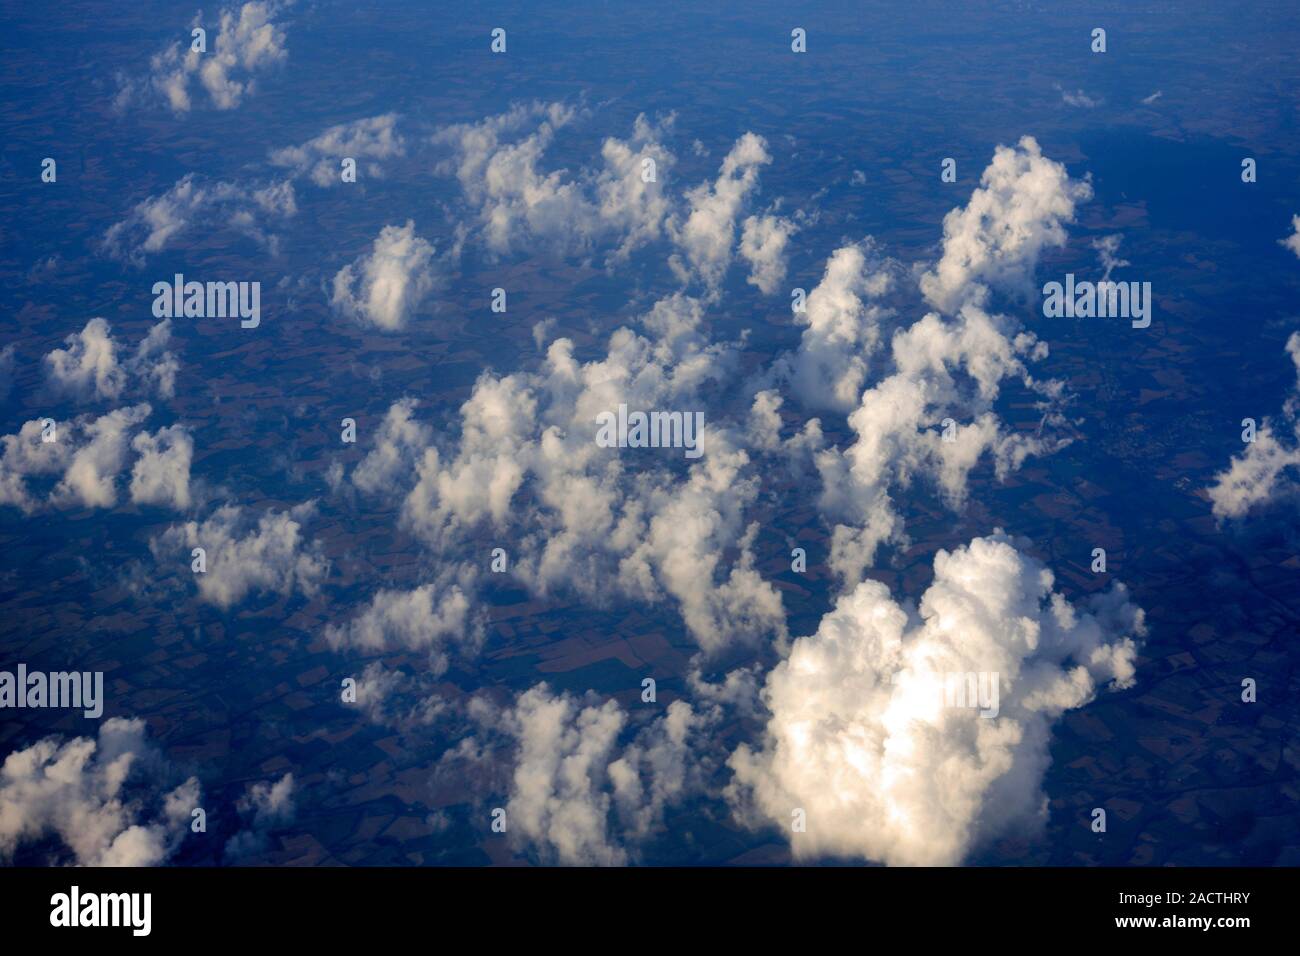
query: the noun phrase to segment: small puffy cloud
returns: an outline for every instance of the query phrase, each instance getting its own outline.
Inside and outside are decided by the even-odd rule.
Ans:
[[[415,420],[412,414],[419,404],[418,400],[407,397],[392,404],[380,425],[372,448],[352,472],[352,483],[366,493],[376,493],[413,480],[420,454],[432,444],[432,432],[428,426]]]
[[[155,866],[168,862],[188,830],[192,809],[200,805],[200,785],[192,777],[169,791],[163,780],[172,774],[157,748],[148,742],[144,721],[110,718],[101,724],[97,738],[79,737],[63,742],[53,736],[9,754],[0,768],[0,861],[11,862],[21,846],[55,838],[70,855],[70,862],[79,866]]]
[[[66,348],[53,350],[44,357],[47,378],[56,391],[80,399],[117,399],[132,382],[145,391],[156,391],[161,397],[172,397],[179,364],[169,349],[171,322],[165,319],[153,327],[131,355],[119,360],[119,347],[112,337],[109,322],[97,317],[89,320],[83,330],[65,338]]]
[[[1093,240],[1091,244],[1098,254],[1099,262],[1104,271],[1102,281],[1109,281],[1113,270],[1129,266],[1130,262],[1119,257],[1118,250],[1123,238],[1121,234],[1111,234]]]
[[[1242,517],[1252,509],[1284,494],[1293,494],[1300,485],[1296,478],[1300,463],[1300,332],[1290,335],[1286,347],[1297,370],[1297,382],[1286,402],[1279,420],[1265,419],[1258,427],[1254,441],[1246,445],[1245,450],[1233,459],[1229,467],[1216,476],[1213,484],[1207,489],[1214,515],[1221,520]]]
[[[1290,250],[1298,257],[1300,257],[1300,215],[1296,215],[1292,217],[1292,225],[1293,233],[1289,236],[1279,241],[1282,245]]]
[[[82,435],[86,440],[72,451],[63,477],[51,493],[51,503],[67,507],[78,506],[112,508],[117,502],[117,477],[123,469],[128,458],[130,430],[145,420],[151,412],[149,405],[138,405],[113,411],[83,425]]]
[[[786,245],[797,227],[789,220],[777,215],[749,216],[743,225],[739,250],[741,255],[750,265],[750,274],[746,282],[756,287],[765,295],[775,294],[785,279],[787,268]]]
[[[189,560],[193,548],[204,548],[207,572],[193,574],[200,598],[225,610],[251,593],[272,592],[286,597],[296,590],[308,596],[315,594],[330,565],[316,542],[304,539],[302,525],[314,512],[314,504],[309,502],[284,512],[268,511],[254,518],[242,507],[226,505],[201,522],[192,521],[170,528],[149,543],[155,559],[172,564],[179,560]]]
[[[1071,180],[1064,166],[1043,156],[1036,139],[1025,135],[1014,148],[999,146],[966,206],[953,209],[945,216],[942,255],[934,269],[922,275],[921,288],[928,301],[944,313],[955,313],[965,303],[984,305],[991,287],[1020,288],[1029,281],[1043,249],[1063,245],[1066,240],[1064,224],[1073,221],[1075,205],[1092,197],[1091,186],[1085,181]]]
[[[727,792],[742,820],[754,825],[774,825],[787,834],[795,859],[858,858],[898,865],[956,865],[978,846],[1004,833],[1042,825],[1047,810],[1040,783],[1050,760],[1051,726],[1064,712],[1087,705],[1102,684],[1122,689],[1134,680],[1137,638],[1144,633],[1143,616],[1119,586],[1076,608],[1053,590],[1053,575],[999,532],[935,557],[933,580],[915,613],[891,598],[885,585],[868,579],[840,599],[813,635],[795,640],[786,659],[769,673],[762,697],[771,715],[760,747],[741,746],[729,761],[736,775]],[[997,708],[945,696],[950,678],[965,683],[969,675],[998,682]],[[805,813],[806,832],[792,831],[793,811]]]
[[[378,661],[372,661],[356,681],[356,704],[372,723],[399,729],[416,729],[431,725],[448,710],[448,705],[437,692],[429,693],[428,684],[439,675],[423,672],[417,676],[386,668]]]
[[[271,224],[297,214],[296,199],[292,185],[289,181],[274,182],[258,189],[221,181],[210,182],[190,172],[164,193],[147,198],[136,204],[125,219],[112,225],[105,233],[101,247],[110,257],[142,267],[149,257],[169,247],[197,223],[203,220],[211,229],[230,228],[249,237],[273,254],[278,253],[279,237],[270,230]]]
[[[860,243],[839,248],[828,260],[822,280],[808,295],[804,312],[795,314],[795,321],[806,325],[798,352],[788,360],[792,387],[802,402],[810,408],[825,408],[846,412],[855,408],[861,397],[871,357],[880,343],[880,321],[890,314],[887,309],[871,301],[884,295],[891,288],[892,276],[887,266],[869,261],[870,243]]]
[[[736,220],[748,198],[757,187],[760,168],[771,162],[766,142],[761,136],[748,132],[738,139],[721,165],[717,180],[703,183],[688,192],[686,197],[689,207],[684,223],[670,222],[674,238],[685,258],[674,256],[670,264],[684,282],[694,276],[712,291],[717,289],[731,263]]]
[[[671,703],[664,715],[647,725],[624,746],[619,744],[629,718],[616,702],[584,701],[567,694],[555,694],[543,683],[520,695],[513,707],[499,717],[498,728],[510,740],[515,756],[506,809],[509,836],[517,846],[532,848],[543,863],[592,866],[625,864],[640,844],[661,830],[664,810],[696,787],[696,770],[690,742],[702,720],[684,700]]]
[[[270,160],[274,165],[291,168],[300,175],[305,174],[318,186],[327,188],[341,182],[341,160],[348,157],[356,160],[360,169],[364,160],[371,160],[364,168],[369,175],[378,177],[383,169],[377,161],[403,155],[405,147],[404,139],[396,130],[397,116],[393,112],[330,127],[318,136],[296,147],[282,148],[271,153]]]
[[[25,423],[18,433],[0,437],[0,445],[4,449],[0,456],[0,504],[10,505],[29,513],[39,507],[39,502],[28,487],[28,479],[60,473],[66,466],[72,451],[71,441],[44,442],[42,438],[46,425],[43,420],[35,419]],[[54,425],[57,433],[57,421]]]
[[[131,443],[138,456],[132,469],[129,490],[133,503],[167,506],[179,510],[187,509],[191,504],[190,483],[190,471],[193,454],[193,441],[187,429],[179,424],[161,428],[153,434],[139,433]]]
[[[453,643],[461,645],[463,650],[472,651],[480,645],[484,635],[482,624],[471,616],[470,600],[456,575],[449,574],[439,580],[408,591],[380,589],[362,612],[345,624],[328,626],[324,635],[333,648],[350,647],[372,653],[393,650],[428,653],[432,673],[440,676],[449,667],[448,648]]]
[[[91,318],[81,332],[72,334],[66,339],[67,349],[55,349],[44,357],[49,380],[61,391],[99,398],[116,399],[122,391],[125,383],[125,372],[117,363],[115,342],[111,339],[109,323],[101,318]]]
[[[424,239],[416,235],[413,220],[402,226],[385,226],[374,241],[371,253],[340,269],[333,279],[332,305],[341,313],[361,323],[387,331],[402,330],[423,300],[435,288],[434,247]]]
[[[1090,96],[1081,90],[1069,91],[1057,85],[1056,89],[1061,93],[1062,102],[1071,107],[1086,109],[1092,109],[1101,105],[1101,100]]]
[[[228,841],[225,848],[225,855],[228,861],[235,862],[264,851],[270,834],[273,830],[287,826],[292,822],[296,813],[295,794],[296,787],[293,773],[286,772],[277,782],[263,781],[250,784],[237,803],[237,808],[247,821],[247,826]]]
[[[219,110],[230,110],[239,106],[244,96],[255,91],[255,75],[287,59],[285,30],[273,20],[287,4],[266,0],[262,2],[248,2],[237,8],[225,8],[220,12],[216,36],[209,36],[207,53],[193,50],[190,40],[170,46],[151,58],[149,75],[143,79],[124,80],[115,102],[118,108],[125,108],[133,102],[153,98],[162,99],[175,114],[187,113],[192,107],[194,95],[199,91],[206,93],[213,107]],[[200,13],[193,22],[194,27],[203,27]]]

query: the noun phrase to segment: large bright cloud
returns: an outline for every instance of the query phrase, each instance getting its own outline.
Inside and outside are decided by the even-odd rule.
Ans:
[[[1063,712],[1086,705],[1101,684],[1121,688],[1133,682],[1137,638],[1144,633],[1143,617],[1118,586],[1076,608],[1054,590],[1052,574],[999,532],[935,557],[933,580],[915,613],[891,597],[884,585],[867,579],[841,598],[813,635],[795,640],[787,659],[770,672],[762,695],[771,715],[760,747],[741,746],[730,760],[736,776],[728,792],[744,820],[778,825],[788,836],[795,859],[847,856],[901,865],[954,865],[981,843],[1011,829],[1040,825],[1047,809],[1040,783],[1048,763],[1051,725]],[[1000,696],[994,718],[944,698],[948,675],[996,675]],[[805,830],[795,831],[795,810],[804,812]]]
[[[1043,156],[1036,139],[1025,135],[1015,147],[999,146],[965,207],[956,208],[945,216],[942,255],[935,268],[922,277],[922,289],[930,303],[944,313],[955,313],[964,304],[985,305],[990,286],[1022,291],[1044,249],[1065,244],[1064,224],[1072,222],[1076,204],[1092,197],[1090,183],[1071,179],[1063,165]]]

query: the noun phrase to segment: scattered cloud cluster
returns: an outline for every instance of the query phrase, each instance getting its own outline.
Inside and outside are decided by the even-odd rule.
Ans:
[[[672,115],[654,122],[638,115],[629,138],[608,137],[602,142],[600,164],[570,172],[563,169],[544,171],[543,162],[558,133],[584,112],[561,103],[535,102],[479,122],[445,127],[432,136],[433,143],[453,154],[436,168],[456,176],[477,216],[485,246],[496,255],[541,244],[565,254],[590,255],[601,242],[610,247],[604,261],[608,268],[624,261],[637,249],[667,235],[675,249],[668,262],[683,283],[698,282],[706,292],[715,294],[734,258],[739,218],[758,186],[758,171],[772,160],[763,137],[748,132],[738,139],[721,164],[717,178],[684,191],[678,198],[666,187],[676,158],[663,143],[674,122]],[[790,220],[770,213],[747,217],[741,226],[740,252],[750,267],[749,281],[766,294],[773,294],[785,277],[787,244],[796,227]]]
[[[102,249],[109,256],[142,268],[149,257],[161,252],[198,223],[203,221],[209,229],[230,228],[250,238],[274,255],[278,253],[280,237],[270,230],[272,225],[295,215],[298,209],[292,183],[286,180],[256,188],[223,181],[209,182],[190,172],[162,194],[149,197],[136,204],[125,219],[112,225],[103,236]]]
[[[858,858],[898,865],[955,865],[980,844],[1010,830],[1039,825],[1047,812],[1040,781],[1049,762],[1050,727],[1063,712],[1086,705],[1101,684],[1122,689],[1133,681],[1137,639],[1144,633],[1143,617],[1120,585],[1076,608],[1053,590],[1053,574],[999,532],[951,552],[937,552],[933,580],[915,612],[892,598],[884,585],[868,579],[840,598],[813,635],[795,640],[786,659],[769,672],[762,695],[771,715],[760,747],[740,746],[729,762],[736,774],[727,792],[741,818],[754,825],[772,824],[786,832],[795,858]],[[993,720],[946,697],[947,675],[995,675],[1000,687],[999,713]],[[795,811],[802,811],[804,829],[795,829]]]
[[[193,574],[200,599],[226,610],[250,594],[271,592],[285,597],[296,591],[312,597],[330,567],[317,542],[306,539],[301,525],[314,514],[314,501],[283,511],[268,510],[255,518],[246,507],[225,504],[202,521],[191,521],[171,527],[149,543],[155,559],[169,567],[191,562],[193,548],[203,548],[206,571]]]
[[[533,851],[543,863],[595,866],[619,865],[629,862],[629,848],[641,845],[661,830],[664,811],[698,787],[700,767],[694,756],[694,740],[707,721],[683,701],[673,701],[662,715],[645,725],[628,740],[629,715],[614,701],[599,702],[553,691],[544,683],[524,692],[506,710],[480,709],[479,715],[489,741],[504,741],[515,754],[505,809],[508,833],[515,846]]]
[[[65,339],[66,348],[53,350],[43,358],[48,379],[56,392],[79,399],[97,399],[116,400],[132,385],[143,391],[152,391],[164,398],[172,398],[179,364],[174,354],[170,351],[171,320],[164,320],[155,325],[139,344],[134,353],[119,360],[119,346],[112,337],[110,323],[99,317],[90,319],[81,332],[72,334]]]
[[[97,738],[79,737],[63,742],[53,736],[10,753],[0,768],[0,861],[11,862],[18,847],[55,837],[71,856],[71,862],[79,866],[153,866],[165,863],[177,849],[191,824],[191,810],[199,806],[200,784],[193,776],[169,791],[163,781],[172,774],[158,749],[148,741],[144,721],[113,718],[103,721]]]
[[[100,416],[83,415],[66,422],[40,418],[26,422],[18,433],[0,437],[0,505],[12,505],[29,514],[43,508],[114,508],[119,501],[119,479],[135,452],[127,494],[133,503],[160,505],[178,509],[189,508],[192,440],[184,425],[166,426],[153,433],[135,431],[153,411],[147,403],[113,410]],[[44,496],[39,489],[40,483],[49,486]]]
[[[152,57],[148,77],[124,80],[116,100],[119,109],[143,100],[160,99],[176,114],[188,113],[193,106],[196,93],[205,93],[215,110],[237,109],[245,96],[254,93],[257,74],[285,61],[287,54],[285,29],[274,20],[288,4],[267,0],[254,1],[235,8],[230,6],[220,12],[217,31],[206,51],[195,50],[192,37],[187,44],[175,43]],[[204,28],[201,13],[193,21],[194,28]]]
[[[326,189],[341,182],[341,161],[351,157],[369,175],[377,178],[382,175],[382,167],[378,161],[404,155],[405,141],[397,129],[397,116],[393,112],[330,127],[314,138],[298,146],[279,149],[272,152],[270,158],[271,164],[292,169],[296,175],[307,175],[315,185]]]
[[[757,187],[760,168],[772,162],[766,141],[750,131],[737,141],[722,163],[716,181],[699,184],[685,195],[689,210],[680,224],[675,218],[669,223],[673,237],[682,252],[670,258],[670,264],[683,282],[695,278],[710,290],[718,290],[732,260],[736,221],[745,203]],[[778,269],[783,271],[784,236],[790,231],[788,225],[770,217],[749,227],[749,257],[757,275],[767,282]]]
[[[678,602],[691,635],[706,649],[716,650],[740,638],[755,642],[768,633],[785,633],[779,593],[755,572],[744,510],[757,495],[758,477],[749,473],[749,457],[725,429],[704,428],[705,456],[680,480],[673,469],[682,460],[678,449],[638,470],[594,442],[597,414],[625,403],[634,408],[700,408],[704,389],[724,377],[733,347],[707,344],[699,329],[704,313],[700,301],[678,294],[658,302],[640,321],[646,335],[625,327],[612,334],[605,357],[584,363],[574,358],[572,341],[561,337],[550,344],[541,371],[498,376],[485,372],[461,410],[460,440],[454,448],[426,447],[430,432],[409,423],[410,404],[397,403],[389,412],[373,449],[358,468],[360,487],[379,484],[377,477],[406,473],[405,461],[416,460],[415,483],[404,492],[402,525],[445,555],[478,527],[513,528],[508,570],[537,594],[572,591],[600,604],[617,594],[651,602],[670,596]],[[729,550],[738,554],[730,564],[722,559]],[[527,505],[519,492],[528,484]]]
[[[476,123],[451,125],[434,133],[432,144],[452,154],[436,166],[439,172],[456,176],[478,219],[484,244],[492,253],[505,254],[516,248],[544,245],[566,252],[588,254],[598,240],[615,244],[607,259],[610,264],[625,259],[634,249],[660,236],[670,205],[662,184],[675,159],[660,141],[673,119],[655,123],[639,115],[628,140],[608,137],[601,146],[601,165],[571,174],[566,170],[543,171],[541,164],[558,131],[572,123],[582,112],[563,103],[536,103],[517,105],[507,112]]]

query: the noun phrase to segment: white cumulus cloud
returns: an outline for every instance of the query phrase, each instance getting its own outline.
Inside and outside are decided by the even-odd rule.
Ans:
[[[1047,810],[1040,783],[1049,761],[1051,727],[1060,714],[1088,703],[1102,684],[1122,688],[1133,681],[1137,638],[1144,633],[1143,617],[1118,586],[1076,608],[1053,590],[1053,575],[999,532],[935,557],[934,577],[916,613],[893,599],[883,584],[867,579],[841,598],[813,635],[795,640],[787,658],[769,674],[762,696],[771,714],[761,746],[739,748],[730,761],[736,776],[727,790],[742,819],[755,825],[772,824],[787,833],[795,859],[858,858],[898,865],[956,865],[980,844],[1005,832],[1040,826]],[[944,697],[947,677],[953,675],[995,675],[1000,690],[996,717]],[[796,809],[805,814],[805,832],[792,828]]]

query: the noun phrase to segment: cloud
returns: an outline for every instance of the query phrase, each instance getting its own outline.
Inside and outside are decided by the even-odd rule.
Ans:
[[[690,209],[683,224],[670,221],[670,230],[685,259],[675,256],[669,261],[683,283],[695,277],[712,291],[718,288],[731,262],[736,220],[747,199],[757,186],[760,167],[771,162],[765,139],[749,131],[738,139],[721,165],[717,179],[712,183],[703,183],[688,192],[686,198]]]
[[[277,782],[257,782],[249,785],[237,804],[238,811],[248,820],[247,826],[228,841],[225,847],[225,856],[228,861],[235,862],[265,851],[270,833],[291,823],[296,813],[295,796],[296,784],[292,773],[286,772]]]
[[[368,664],[356,682],[356,704],[371,722],[401,730],[410,730],[429,726],[448,711],[448,705],[437,692],[422,691],[435,676],[426,671],[415,677],[398,670],[386,669],[378,660]],[[416,693],[414,701],[409,703],[412,690]]]
[[[1053,575],[999,532],[951,552],[937,552],[932,582],[915,613],[893,600],[883,584],[868,579],[840,599],[812,636],[795,640],[787,658],[768,675],[763,696],[771,715],[760,747],[741,746],[729,761],[736,775],[727,792],[741,817],[752,825],[773,824],[787,833],[795,859],[858,858],[898,865],[955,865],[988,839],[1042,824],[1047,811],[1040,783],[1050,760],[1051,726],[1062,713],[1089,703],[1101,683],[1122,689],[1134,680],[1135,639],[1144,633],[1143,616],[1119,586],[1076,609],[1053,589]],[[945,679],[949,674],[995,674],[1000,688],[997,717],[981,717],[978,708],[945,705]],[[794,810],[806,813],[806,832],[792,831]]]
[[[1029,457],[1061,446],[1041,433],[1043,425],[1060,423],[1064,391],[1060,382],[1034,380],[1025,363],[1046,357],[1047,347],[1007,317],[985,310],[991,286],[1012,287],[1028,283],[1041,248],[1065,242],[1063,223],[1073,215],[1074,202],[1089,195],[1088,184],[1071,181],[1061,165],[1043,157],[1035,141],[1025,136],[1016,149],[999,148],[968,203],[945,216],[943,253],[936,267],[921,276],[922,295],[939,310],[894,331],[887,354],[877,355],[881,321],[893,313],[870,301],[889,291],[894,265],[869,263],[870,244],[843,247],[830,258],[823,280],[810,295],[802,321],[808,323],[798,352],[775,363],[776,381],[788,376],[795,392],[808,406],[851,412],[847,422],[855,438],[846,448],[823,447],[820,426],[814,421],[799,435],[782,444],[772,396],[756,395],[751,431],[767,448],[800,458],[811,455],[823,484],[818,508],[833,526],[830,567],[846,581],[857,581],[884,542],[906,543],[903,522],[892,494],[922,478],[954,509],[964,503],[968,474],[989,453],[1000,479]],[[1008,432],[993,410],[1004,381],[1011,378],[1036,395],[1043,417],[1037,433]]]
[[[734,361],[734,346],[707,344],[699,330],[704,313],[698,300],[680,294],[661,300],[639,320],[648,336],[623,327],[611,335],[605,356],[586,363],[576,361],[569,338],[552,341],[540,372],[481,376],[461,411],[460,443],[451,448],[430,447],[423,452],[402,507],[402,526],[442,553],[457,547],[474,528],[514,529],[508,570],[536,594],[570,591],[603,605],[617,595],[653,603],[670,597],[677,602],[691,635],[705,650],[716,651],[735,641],[760,641],[765,634],[784,634],[784,615],[779,592],[756,572],[750,547],[756,530],[744,519],[759,490],[748,456],[727,429],[706,426],[701,442],[706,453],[679,478],[673,467],[684,460],[678,450],[648,450],[646,455],[624,456],[595,444],[596,416],[621,404],[643,409],[701,409],[701,390],[720,380]],[[518,493],[529,482],[526,499]]]
[[[385,226],[374,241],[371,253],[340,269],[333,279],[332,305],[343,314],[363,324],[389,331],[402,330],[423,300],[434,288],[438,281],[434,268],[434,247],[415,234],[413,220],[403,226]]]
[[[1071,180],[1064,166],[1043,156],[1035,138],[1025,135],[1013,149],[1000,145],[965,207],[951,210],[945,217],[942,256],[933,270],[922,275],[921,288],[929,302],[944,313],[953,314],[965,303],[984,305],[991,286],[1014,289],[1026,286],[1043,249],[1064,245],[1066,238],[1064,224],[1073,221],[1075,205],[1092,197],[1091,186],[1085,181]]]
[[[828,260],[822,280],[808,295],[804,311],[795,315],[796,322],[806,325],[798,352],[788,360],[791,384],[795,393],[806,406],[848,412],[859,403],[868,372],[868,363],[879,346],[881,321],[892,313],[882,306],[868,302],[884,295],[892,287],[892,276],[887,264],[868,261],[872,246],[868,242],[839,248]]]
[[[787,269],[786,248],[790,237],[797,229],[790,220],[777,216],[749,216],[744,222],[739,249],[741,255],[750,265],[750,274],[747,281],[766,295],[776,294],[785,278]]]
[[[1130,265],[1129,261],[1119,258],[1118,250],[1122,240],[1122,234],[1112,234],[1092,240],[1091,246],[1098,252],[1099,261],[1104,270],[1102,281],[1109,281],[1113,269],[1126,267]]]
[[[684,700],[671,703],[663,715],[642,728],[627,744],[621,746],[629,716],[612,700],[599,703],[553,692],[542,683],[521,694],[511,708],[496,716],[496,728],[510,743],[515,757],[506,806],[507,832],[515,846],[533,849],[543,863],[592,866],[625,865],[642,843],[661,831],[664,810],[698,787],[698,768],[691,746],[704,721]]]
[[[167,350],[170,340],[171,320],[165,320],[152,327],[133,355],[119,362],[117,344],[111,336],[111,328],[105,320],[99,317],[90,319],[81,332],[70,335],[65,339],[67,349],[55,349],[44,357],[47,377],[55,391],[81,399],[118,399],[133,378],[144,391],[153,390],[166,399],[174,396],[175,377],[180,367],[173,353]]]
[[[205,550],[206,572],[193,574],[200,599],[226,610],[251,593],[271,592],[287,597],[296,590],[312,597],[330,567],[317,542],[304,540],[301,524],[314,514],[313,501],[282,512],[268,511],[254,518],[241,506],[224,505],[202,522],[191,521],[168,529],[149,543],[155,559],[172,565],[179,560],[189,561],[192,549],[200,546]]]
[[[408,397],[393,403],[386,414],[375,437],[374,446],[352,472],[352,483],[363,492],[376,493],[385,490],[414,473],[419,456],[432,442],[432,432],[428,426],[416,421],[412,416],[419,403],[416,399]]]
[[[1214,515],[1221,520],[1242,517],[1252,509],[1284,494],[1293,494],[1298,486],[1294,472],[1300,465],[1300,331],[1289,336],[1286,348],[1297,370],[1297,383],[1285,402],[1280,420],[1266,418],[1257,429],[1254,441],[1246,445],[1245,450],[1233,459],[1229,467],[1215,476],[1214,483],[1207,489]]]
[[[392,112],[329,127],[318,136],[296,147],[287,147],[272,152],[269,159],[273,165],[292,168],[298,175],[308,175],[312,182],[325,189],[341,183],[341,159],[351,158],[357,161],[359,169],[363,160],[373,160],[365,166],[365,173],[378,179],[382,174],[382,166],[377,161],[404,155],[405,147],[403,137],[396,131],[397,115]]]
[[[1279,241],[1280,244],[1289,249],[1300,259],[1300,215],[1296,215],[1292,217],[1292,224],[1293,234]]]
[[[830,566],[847,581],[856,580],[873,561],[877,546],[886,541],[904,542],[903,524],[891,494],[921,477],[933,484],[950,507],[959,508],[965,500],[967,476],[987,452],[992,454],[999,479],[1019,467],[1027,456],[1053,450],[1058,444],[1040,435],[1006,431],[992,408],[1005,378],[1018,377],[1025,388],[1043,394],[1044,423],[1059,421],[1054,383],[1038,383],[1028,372],[1024,361],[1045,357],[1047,347],[1027,333],[1013,334],[1009,319],[968,306],[951,322],[932,312],[908,328],[896,332],[891,343],[893,371],[868,388],[847,421],[856,439],[845,449],[823,449],[814,456],[824,485],[820,505],[825,515],[848,523],[835,525]]]
[[[116,480],[128,460],[129,430],[144,421],[152,411],[147,404],[112,411],[83,426],[83,434],[88,440],[71,452],[64,475],[51,494],[51,503],[58,505],[111,508],[117,501]]]
[[[202,219],[210,229],[229,228],[250,238],[273,254],[278,254],[279,237],[270,231],[271,223],[295,216],[297,209],[293,185],[287,181],[274,182],[262,188],[252,188],[221,181],[209,182],[189,172],[163,194],[150,197],[136,204],[125,219],[111,226],[104,235],[100,248],[111,257],[141,268],[149,257],[171,246]]]
[[[0,769],[0,859],[10,863],[20,847],[55,837],[78,866],[155,866],[165,863],[178,848],[187,831],[193,809],[200,804],[200,785],[193,777],[168,792],[163,780],[172,774],[158,750],[148,742],[145,722],[112,717],[101,724],[97,738],[79,737],[63,742],[52,736],[8,755]]]
[[[438,172],[455,175],[475,213],[487,249],[502,256],[517,248],[549,248],[561,253],[588,253],[598,241],[615,244],[605,259],[608,267],[623,261],[637,248],[658,238],[672,204],[662,185],[675,159],[660,141],[672,124],[671,116],[657,123],[638,115],[628,140],[609,137],[602,142],[600,162],[571,174],[566,170],[543,171],[542,163],[558,132],[585,113],[561,103],[516,104],[507,112],[476,123],[448,126],[435,133],[431,142],[452,152],[451,158],[437,165]]]
[[[435,676],[443,674],[449,666],[448,647],[454,641],[467,653],[480,648],[484,635],[483,621],[472,616],[465,575],[452,573],[441,574],[438,581],[425,584],[409,591],[380,589],[359,615],[343,625],[329,625],[324,633],[332,648],[350,647],[369,652],[396,650],[428,653],[429,669]]]
[[[132,431],[152,414],[148,403],[121,408],[97,417],[83,415],[63,423],[51,420],[53,441],[44,441],[47,419],[28,420],[17,433],[0,437],[0,505],[11,505],[31,514],[45,505],[57,508],[113,508],[118,502],[118,476],[124,471],[134,450],[137,454],[132,471],[131,500],[137,503],[169,504],[177,508],[189,507],[189,467],[193,451],[186,429],[179,425],[163,428],[151,436],[143,432],[132,437]],[[51,476],[58,476],[44,502],[30,486],[33,481],[50,485]]]
[[[190,484],[190,471],[193,454],[193,442],[187,429],[179,424],[161,428],[153,434],[143,433],[136,435],[131,446],[139,455],[132,469],[129,491],[132,501],[137,504],[150,504],[166,506],[179,510],[188,509],[191,503]]]
[[[1083,90],[1070,91],[1062,89],[1059,84],[1055,87],[1061,94],[1062,102],[1071,107],[1087,109],[1092,109],[1101,105],[1102,101],[1089,96]]]
[[[1158,90],[1141,100],[1144,105],[1152,105],[1163,96],[1163,92]]]
[[[191,44],[176,43],[151,58],[149,75],[143,79],[124,80],[114,103],[122,110],[134,102],[152,98],[162,99],[176,115],[190,112],[196,91],[206,92],[212,106],[220,111],[234,109],[255,90],[255,75],[287,59],[285,30],[273,20],[288,3],[248,2],[237,8],[225,8],[220,13],[218,31],[204,54],[194,50]],[[202,26],[200,13],[193,21],[194,27]]]

